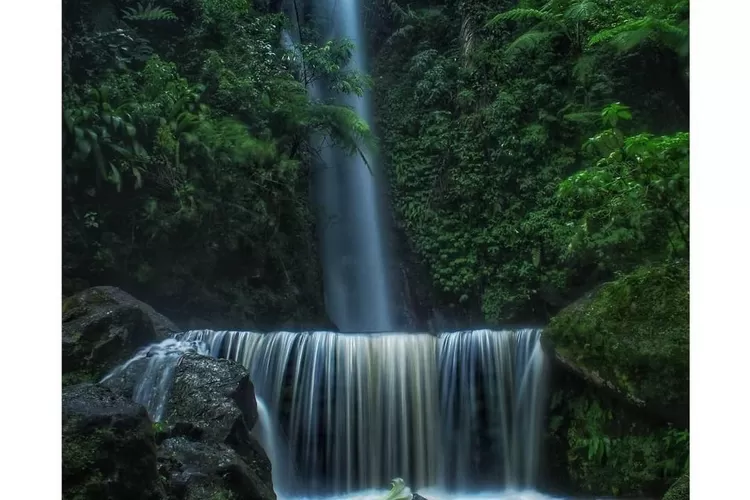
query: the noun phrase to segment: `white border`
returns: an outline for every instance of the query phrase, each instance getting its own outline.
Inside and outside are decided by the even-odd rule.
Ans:
[[[2,315],[4,335],[4,355],[0,365],[3,404],[0,413],[0,428],[3,432],[2,455],[3,496],[10,498],[61,498],[61,355],[60,351],[61,271],[61,1],[40,3],[28,2],[7,2],[0,17],[0,63],[3,67],[0,85],[3,111],[0,120],[0,141],[2,148],[0,191],[2,286]]]
[[[691,4],[691,473],[691,494],[696,500],[747,498],[749,470],[748,389],[750,363],[746,313],[750,308],[748,285],[748,237],[747,202],[750,197],[749,155],[750,131],[746,104],[750,84],[747,55],[748,39],[748,3],[739,0],[725,1],[694,0]]]
[[[0,416],[3,438],[3,491],[5,497],[60,498],[60,460],[61,451],[60,392],[61,191],[60,186],[61,2],[8,2],[0,19],[3,112],[0,118],[3,152],[0,205],[2,241],[4,357],[0,365],[4,404]],[[747,237],[749,230],[746,205],[750,194],[750,154],[747,149],[750,139],[748,57],[748,3],[739,1],[693,0],[691,7],[691,138],[691,222],[691,489],[694,500],[746,498],[747,494],[749,439],[747,406],[750,358],[746,313],[750,308]]]

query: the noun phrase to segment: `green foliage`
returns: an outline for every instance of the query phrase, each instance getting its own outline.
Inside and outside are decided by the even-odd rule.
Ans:
[[[377,57],[376,91],[382,150],[390,169],[395,210],[412,246],[425,263],[445,305],[457,306],[473,317],[492,322],[546,318],[586,290],[619,271],[629,271],[642,262],[686,256],[688,236],[688,135],[673,130],[684,129],[685,113],[662,85],[684,85],[679,76],[654,76],[655,86],[638,77],[645,70],[633,67],[634,53],[655,74],[670,66],[643,44],[630,53],[618,53],[608,44],[588,44],[594,34],[649,13],[643,6],[620,2],[604,3],[587,0],[555,0],[547,2],[528,1],[510,9],[507,2],[461,2],[458,9],[439,5],[430,16],[391,6],[393,30]],[[462,29],[468,19],[485,20],[472,36],[472,51],[462,50]],[[672,130],[660,135],[643,132],[663,128]],[[610,102],[627,101],[633,109]]]
[[[646,15],[635,19],[624,19],[613,26],[602,30],[592,35],[589,41],[589,45],[594,45],[602,43],[609,43],[622,52],[630,51],[645,42],[651,41],[669,48],[682,57],[686,57],[689,53],[689,22],[687,17],[689,2],[685,0],[661,0],[650,4],[646,11]]]
[[[639,421],[611,402],[598,398],[595,394],[588,392],[561,398],[553,411],[559,418],[567,421],[566,427],[568,471],[575,485],[583,492],[595,495],[634,496],[643,495],[658,495],[664,492],[669,484],[687,470],[689,438],[688,432],[671,427],[654,427]]]
[[[575,174],[561,183],[557,195],[561,205],[571,218],[576,229],[568,246],[569,254],[580,256],[592,253],[599,264],[611,270],[627,269],[647,259],[659,259],[663,256],[682,257],[687,254],[689,243],[689,134],[681,132],[670,136],[656,137],[646,132],[627,138],[617,126],[618,121],[631,119],[630,110],[618,102],[602,110],[602,123],[609,127],[587,141],[583,147],[598,159],[594,165]]]
[[[136,8],[131,7],[123,9],[123,19],[127,21],[172,21],[177,20],[177,16],[170,9],[158,6],[154,6],[152,2],[144,6],[143,4],[139,2]]]
[[[308,98],[305,79],[296,76],[293,55],[279,44],[284,17],[251,11],[247,0],[203,0],[166,6],[139,4],[125,7],[119,18],[108,19],[105,31],[87,24],[87,11],[71,9],[68,18],[82,21],[65,25],[65,77],[63,125],[65,283],[74,284],[117,284],[154,302],[174,318],[202,317],[220,325],[277,327],[287,321],[320,322],[322,298],[307,189],[309,165],[318,154],[310,136],[328,136],[354,154],[374,146],[370,129],[351,109]],[[310,62],[310,75],[330,81],[331,91],[361,93],[368,79],[345,69],[352,46],[340,40],[321,45],[308,41],[299,49]]]
[[[610,283],[603,285],[589,297],[571,305],[553,318],[545,334],[555,345],[558,350],[578,365],[598,373],[625,393],[647,402],[686,411],[689,394],[689,381],[687,375],[689,371],[689,273],[686,261],[676,261],[658,265],[645,266]]]

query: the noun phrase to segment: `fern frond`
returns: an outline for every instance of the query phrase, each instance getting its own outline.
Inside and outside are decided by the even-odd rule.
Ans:
[[[394,42],[400,38],[405,37],[414,30],[414,25],[407,25],[399,28],[395,31],[388,37],[384,43],[384,46],[387,46]]]
[[[589,46],[608,42],[622,52],[628,51],[649,39],[660,39],[664,43],[677,51],[683,51],[689,35],[687,23],[675,24],[668,20],[648,17],[631,20],[609,29],[603,30],[593,35],[589,40]]]
[[[486,23],[485,27],[492,27],[504,21],[522,21],[526,20],[553,21],[555,20],[555,15],[545,11],[537,9],[525,8],[516,8],[505,12],[495,15],[490,21]]]
[[[580,0],[575,2],[566,10],[565,15],[566,19],[575,22],[581,22],[590,19],[599,12],[599,6],[597,2],[593,0]]]
[[[158,6],[154,6],[152,2],[144,6],[142,3],[138,3],[136,8],[126,8],[122,10],[123,18],[128,21],[171,21],[179,19],[170,9]]]
[[[533,30],[525,33],[514,40],[506,49],[506,55],[512,55],[522,51],[527,51],[535,49],[548,42],[562,33],[555,31],[533,31]]]

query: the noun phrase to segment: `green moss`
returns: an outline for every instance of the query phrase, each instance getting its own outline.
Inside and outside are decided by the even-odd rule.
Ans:
[[[93,422],[72,418],[64,424],[62,443],[62,474],[64,499],[69,500],[82,500],[94,498],[140,498],[153,500],[161,498],[158,487],[154,488],[153,479],[157,477],[156,468],[156,450],[150,421],[144,419],[134,426],[121,425],[125,422],[97,422],[97,428]],[[113,496],[115,490],[119,493]]]
[[[689,391],[689,280],[687,262],[672,262],[667,264],[641,267],[634,272],[602,286],[588,297],[570,306],[554,317],[544,335],[554,343],[558,351],[583,368],[597,373],[621,389],[647,402],[657,402],[663,405],[679,405],[687,407]]]
[[[684,474],[674,483],[663,497],[662,500],[689,500],[689,474]]]
[[[577,387],[558,391],[552,396],[547,436],[563,449],[554,453],[558,460],[565,461],[568,487],[581,494],[628,496],[659,496],[666,490],[670,483],[686,470],[689,453],[688,433],[668,426],[657,426],[633,413],[631,409],[617,400],[601,397],[596,391],[586,388]]]

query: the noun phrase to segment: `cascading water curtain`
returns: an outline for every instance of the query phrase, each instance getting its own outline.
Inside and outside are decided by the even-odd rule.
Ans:
[[[540,346],[538,329],[497,331],[486,330],[446,333],[437,337],[426,334],[389,334],[345,335],[328,332],[278,332],[274,333],[197,331],[184,334],[184,339],[206,341],[213,355],[234,359],[247,367],[259,398],[267,405],[269,418],[278,424],[275,438],[263,440],[281,448],[269,451],[269,456],[285,456],[287,462],[279,469],[274,464],[274,482],[280,492],[332,493],[382,487],[394,477],[402,477],[414,488],[434,486],[463,491],[502,486],[525,487],[534,485],[538,463],[544,391],[544,357]]]

